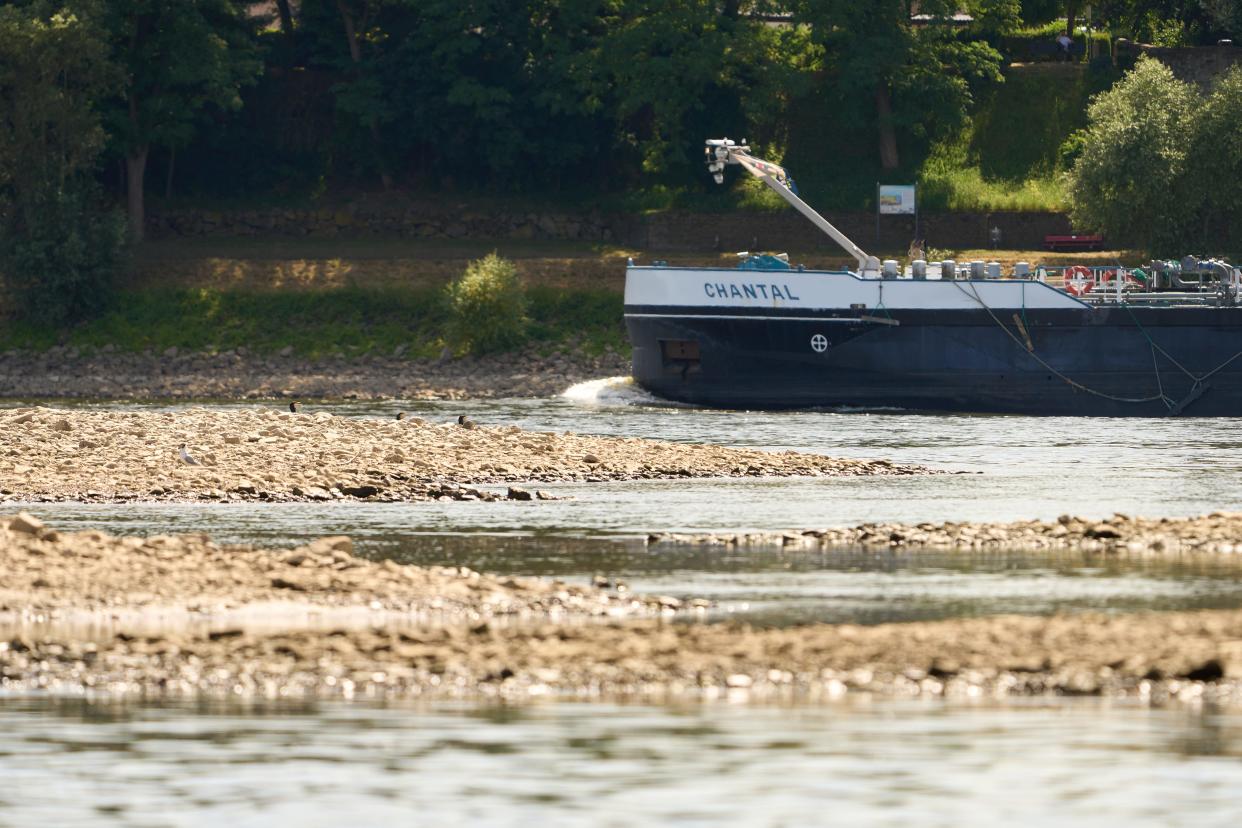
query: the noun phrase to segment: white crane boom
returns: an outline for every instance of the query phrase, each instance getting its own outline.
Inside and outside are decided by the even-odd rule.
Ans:
[[[707,139],[706,153],[708,158],[708,168],[717,183],[723,183],[723,170],[726,164],[738,164],[768,186],[860,262],[860,275],[879,274],[880,263],[877,258],[868,254],[794,193],[790,186],[790,179],[784,168],[749,155],[749,148],[745,143],[739,144],[729,139]]]

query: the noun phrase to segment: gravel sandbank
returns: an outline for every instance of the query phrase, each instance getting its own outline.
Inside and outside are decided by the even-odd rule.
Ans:
[[[215,546],[203,537],[115,538],[97,532],[59,533],[24,514],[0,520],[0,563],[7,577],[0,616],[0,690],[160,695],[431,697],[653,697],[831,699],[853,692],[954,697],[1061,694],[1109,695],[1160,703],[1172,699],[1242,704],[1242,611],[994,617],[865,626],[816,624],[779,629],[755,629],[741,624],[670,623],[692,605],[665,598],[638,598],[594,587],[358,560],[344,538],[327,538],[292,551]],[[329,630],[245,624],[237,611],[290,593],[305,604],[356,612]],[[129,627],[126,622],[171,606],[202,615],[205,623],[190,626],[179,615],[159,629]],[[87,610],[113,619],[87,631],[59,621]],[[416,623],[388,623],[396,612],[416,617]]]
[[[464,487],[478,484],[752,476],[910,475],[929,470],[878,460],[851,460],[791,452],[772,452],[650,440],[525,431],[515,426],[491,427],[428,422],[416,417],[386,420],[334,416],[326,412],[294,414],[272,406],[244,410],[190,409],[173,412],[130,412],[43,408],[17,408],[0,411],[0,500],[32,502],[61,500],[119,502],[140,500],[301,501],[344,499],[407,501],[438,499],[493,499],[506,496]],[[536,497],[520,488],[507,495],[515,500]],[[181,459],[182,444],[196,465]]]
[[[1198,517],[1148,518],[1117,514],[1103,520],[1063,515],[1054,521],[1023,521],[990,523],[958,522],[906,524],[894,523],[871,523],[854,526],[772,533],[657,534],[648,536],[648,544],[719,545],[737,547],[774,545],[814,549],[850,547],[944,550],[1063,550],[1165,554],[1191,553],[1242,554],[1242,513],[1216,512]]]
[[[363,608],[461,623],[497,618],[631,615],[672,609],[671,599],[645,598],[547,579],[483,574],[463,567],[424,567],[366,560],[354,555],[352,541],[346,536],[324,537],[295,549],[271,550],[241,545],[218,545],[204,535],[159,535],[151,537],[117,537],[95,530],[73,533],[59,532],[24,512],[0,520],[0,613],[10,617],[89,612],[120,614],[137,610],[157,614],[177,610],[210,614],[264,602],[294,601],[301,606]]]

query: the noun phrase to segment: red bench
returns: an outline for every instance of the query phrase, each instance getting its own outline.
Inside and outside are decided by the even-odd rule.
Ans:
[[[1066,250],[1102,250],[1104,246],[1104,241],[1101,235],[1072,234],[1068,235],[1045,235],[1044,240],[1044,248],[1049,251]]]

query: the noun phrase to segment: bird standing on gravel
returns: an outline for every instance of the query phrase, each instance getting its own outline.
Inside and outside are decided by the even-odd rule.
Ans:
[[[396,415],[396,420],[400,421],[405,419],[406,415],[405,412],[401,411],[403,412],[398,412]]]
[[[201,465],[200,461],[199,461],[189,454],[185,443],[180,444],[180,459],[185,463],[189,465]]]
[[[466,415],[464,414],[458,416],[457,424],[462,427],[468,429],[472,429],[476,428],[476,423]]]
[[[298,413],[301,404],[297,401],[292,401],[289,405],[289,409],[291,413]]]

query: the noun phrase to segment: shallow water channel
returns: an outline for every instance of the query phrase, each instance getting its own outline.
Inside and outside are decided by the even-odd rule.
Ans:
[[[631,824],[658,819],[690,824],[907,821],[962,825],[1001,821],[1232,824],[1242,817],[1242,711],[1151,710],[1099,702],[1024,703],[1001,706],[853,701],[825,708],[548,704],[518,710],[443,706],[424,708],[331,704],[294,708],[111,705],[0,696],[0,780],[0,824],[103,822],[143,825],[382,823],[391,819],[506,824]],[[1242,486],[1242,433],[1233,420],[1129,420],[901,415],[892,413],[735,413],[655,406],[622,384],[596,383],[561,399],[336,405],[327,408],[348,416],[391,417],[399,410],[446,421],[465,411],[481,424],[710,442],[922,463],[954,474],[895,478],[661,481],[539,486],[574,499],[531,503],[36,505],[31,510],[61,528],[101,527],[117,533],[208,532],[218,540],[284,545],[326,534],[350,534],[366,556],[585,580],[595,574],[622,578],[636,591],[714,599],[713,618],[739,618],[764,625],[836,620],[865,623],[988,614],[1242,607],[1242,560],[1110,558],[1074,553],[922,553],[645,546],[649,531],[787,530],[880,520],[1002,520],[1074,514],[1186,515],[1238,507]]]

